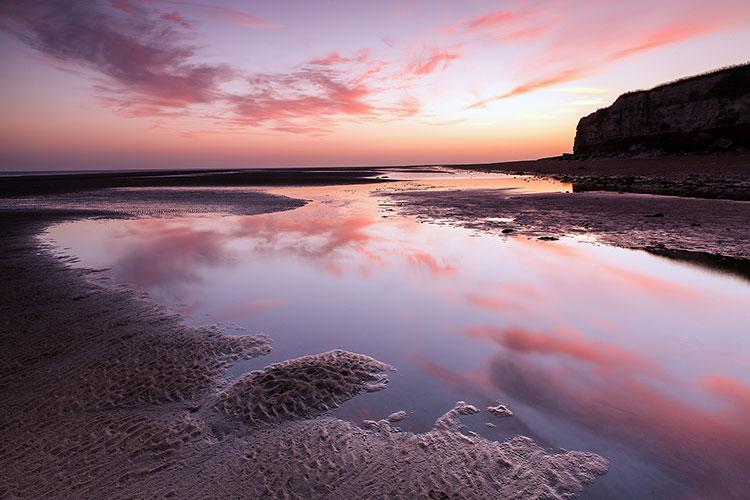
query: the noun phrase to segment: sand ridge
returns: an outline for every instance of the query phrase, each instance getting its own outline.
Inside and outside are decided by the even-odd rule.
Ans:
[[[0,196],[0,210],[5,210],[26,212],[37,210],[67,210],[81,217],[80,208],[85,207],[88,212],[97,211],[100,217],[114,218],[125,217],[141,217],[160,218],[210,214],[243,215],[251,215],[289,210],[303,206],[306,201],[278,195],[273,195],[248,187],[200,189],[196,187],[188,188],[168,188],[132,187],[130,188],[114,188],[54,193],[43,196],[20,196],[9,198]]]
[[[371,392],[384,389],[388,378],[382,373],[393,368],[388,365],[365,355],[339,350],[335,350],[319,354],[304,356],[271,365],[262,370],[253,371],[244,375],[217,396],[214,408],[227,417],[241,420],[245,425],[254,426],[266,423],[273,423],[319,415],[336,408],[344,401],[362,392]]]

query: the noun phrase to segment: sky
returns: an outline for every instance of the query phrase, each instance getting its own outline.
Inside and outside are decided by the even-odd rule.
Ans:
[[[600,0],[337,1],[167,0],[2,0],[0,10],[0,171],[51,170],[434,164],[486,162],[537,158],[571,151],[577,119],[612,103],[620,93],[750,60],[750,3],[745,0],[635,0],[627,2]]]

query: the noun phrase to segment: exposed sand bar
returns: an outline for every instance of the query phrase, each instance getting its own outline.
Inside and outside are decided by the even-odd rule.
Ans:
[[[425,221],[451,221],[463,226],[496,232],[508,237],[523,237],[547,239],[581,235],[595,236],[601,242],[626,248],[643,249],[682,260],[691,260],[750,277],[748,266],[750,259],[750,202],[600,192],[582,193],[520,194],[502,190],[453,191],[420,191],[388,193],[389,198],[397,205],[401,213],[416,216]]]
[[[301,183],[309,185],[358,184],[384,181],[373,178],[382,173],[377,169],[366,167],[342,168],[328,168],[225,169],[209,170],[167,170],[115,171],[59,173],[43,173],[28,175],[23,174],[0,177],[0,197],[45,194],[111,188],[134,187],[221,187],[294,185]]]
[[[94,271],[68,268],[65,258],[54,256],[36,236],[50,223],[82,217],[129,217],[111,207],[106,211],[17,209],[2,211],[3,236],[0,240],[0,385],[4,399],[0,411],[0,496],[14,498],[127,498],[140,497],[215,498],[356,498],[571,498],[608,469],[607,460],[595,454],[571,451],[558,453],[545,451],[528,438],[517,437],[504,444],[461,433],[461,420],[480,410],[461,402],[437,420],[433,429],[420,435],[401,431],[388,420],[372,421],[367,429],[325,416],[325,412],[359,393],[384,389],[389,366],[365,355],[338,351],[302,357],[247,374],[228,387],[222,387],[226,367],[233,361],[267,354],[272,340],[264,335],[229,337],[213,327],[191,327],[134,290],[101,286]],[[298,201],[257,194],[252,199],[265,209],[249,206],[229,213],[254,213],[297,206]],[[179,214],[179,204],[153,208],[154,214]],[[205,205],[227,209],[220,200]],[[139,214],[151,214],[144,203]]]

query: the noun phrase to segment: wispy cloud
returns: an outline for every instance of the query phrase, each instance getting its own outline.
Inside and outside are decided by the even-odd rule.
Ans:
[[[315,134],[326,132],[341,119],[357,121],[385,120],[410,116],[419,112],[420,106],[418,101],[407,95],[394,102],[384,102],[379,99],[382,90],[379,86],[384,78],[383,73],[390,66],[390,62],[372,58],[370,50],[360,50],[351,55],[343,55],[335,51],[323,57],[313,59],[297,68],[287,72],[249,75],[246,80],[251,90],[247,93],[232,95],[227,98],[233,112],[231,123],[242,125],[261,126],[282,132]]]
[[[253,28],[279,28],[283,26],[274,22],[263,19],[250,13],[218,5],[186,1],[174,0],[154,0],[155,3],[181,6],[188,9],[217,20]]]
[[[402,79],[400,75],[382,76],[391,62],[372,58],[370,50],[361,50],[348,54],[333,52],[280,73],[253,73],[222,64],[199,62],[200,52],[190,41],[191,23],[178,11],[162,11],[152,6],[156,4],[172,4],[219,13],[257,27],[269,27],[268,23],[248,14],[221,7],[190,2],[159,0],[154,1],[120,0],[94,2],[29,0],[0,6],[0,26],[58,64],[84,68],[93,78],[102,101],[127,116],[169,118],[197,113],[196,107],[209,107],[212,111],[197,115],[224,127],[260,127],[287,133],[324,133],[343,120],[397,119],[419,113],[420,102],[408,94],[394,97],[391,102],[376,99],[383,92],[383,82],[390,79]],[[422,76],[445,66],[458,56],[452,52],[435,49],[409,67],[414,76]],[[230,92],[224,84],[242,81],[249,90]]]
[[[521,20],[527,19],[535,12],[528,10],[515,11],[507,10],[498,10],[474,17],[466,22],[463,27],[464,31],[470,33],[485,30],[491,30],[499,28],[504,28]]]
[[[588,75],[591,68],[587,67],[573,67],[566,68],[555,73],[551,73],[540,77],[536,79],[529,80],[515,87],[507,92],[495,95],[478,101],[470,105],[470,108],[480,108],[485,107],[488,103],[532,92],[539,89],[582,78]]]
[[[221,96],[220,85],[232,77],[235,72],[229,66],[220,64],[205,64],[193,62],[196,51],[173,27],[175,16],[163,20],[160,16],[148,14],[118,16],[109,9],[107,4],[90,2],[31,0],[7,4],[0,8],[2,26],[32,47],[54,60],[92,70],[99,76],[98,88],[121,106],[139,111],[183,108],[192,104],[214,102]],[[118,2],[119,8],[129,8],[130,4]]]
[[[444,70],[454,61],[460,58],[459,49],[455,46],[450,48],[430,47],[424,49],[405,66],[405,74],[408,76],[424,76],[432,73],[438,70]]]
[[[329,66],[321,67],[305,66],[292,73],[257,75],[249,78],[248,82],[253,89],[250,93],[228,97],[235,111],[234,123],[246,125],[267,126],[279,131],[294,132],[320,132],[331,126],[331,119],[335,117],[373,117],[377,112],[376,108],[366,100],[374,91],[363,81],[345,79],[346,75]]]
[[[676,43],[713,32],[732,24],[731,18],[710,18],[708,19],[694,20],[672,23],[658,28],[652,31],[647,33],[641,38],[630,45],[614,51],[607,56],[608,59],[614,61],[666,45]]]
[[[366,63],[370,59],[371,51],[366,49],[362,49],[351,56],[345,56],[340,53],[341,52],[335,51],[323,57],[312,59],[309,64],[317,66],[328,66],[328,67],[342,64],[355,63]]]
[[[563,1],[511,3],[509,8],[456,19],[449,30],[409,35],[397,32],[398,39],[375,37],[373,49],[332,45],[318,57],[295,63],[287,58],[282,69],[244,68],[204,59],[203,45],[213,30],[201,31],[200,19],[218,20],[255,29],[282,28],[275,20],[264,19],[231,4],[183,0],[30,0],[0,3],[0,27],[43,54],[54,66],[76,71],[93,81],[93,87],[104,103],[127,116],[170,118],[183,117],[197,118],[196,130],[257,127],[280,132],[318,134],[330,131],[338,124],[396,120],[413,117],[424,120],[430,111],[429,98],[451,92],[435,117],[438,124],[462,123],[466,104],[450,104],[465,99],[476,99],[469,108],[483,108],[489,103],[553,87],[570,94],[597,95],[607,90],[573,86],[561,87],[599,72],[618,61],[736,25],[747,8],[710,9],[698,0],[681,9],[661,10],[662,15],[643,20],[619,14],[633,11],[632,7],[620,5],[603,8],[587,2],[589,8],[571,11]],[[599,104],[594,98],[581,98],[560,107]],[[494,78],[479,81],[488,65],[495,65]],[[407,46],[396,48],[396,41],[410,40]],[[541,113],[522,115],[543,118]]]
[[[506,41],[514,42],[539,38],[555,26],[559,15],[552,15],[556,5],[551,3],[542,8],[529,4],[520,6],[514,10],[500,10],[494,11],[464,20],[444,31],[449,34],[455,34],[459,33],[478,37],[483,40]]]
[[[615,39],[602,32],[595,33],[601,40],[585,38],[569,37],[555,38],[546,45],[540,55],[527,61],[524,72],[538,74],[523,81],[511,89],[479,100],[471,104],[469,108],[482,108],[491,102],[525,94],[557,85],[582,79],[600,71],[613,62],[664,46],[681,42],[718,31],[729,27],[735,23],[732,13],[728,12],[704,22],[681,19],[669,19],[660,25],[646,29],[639,29]],[[588,89],[580,93],[596,93]],[[540,73],[538,68],[550,68]]]
[[[170,21],[175,23],[186,29],[192,28],[192,23],[185,19],[180,12],[175,10],[175,11],[168,12],[161,14],[160,18],[166,21]]]

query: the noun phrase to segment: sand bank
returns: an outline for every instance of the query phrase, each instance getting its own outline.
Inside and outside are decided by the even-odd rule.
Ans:
[[[492,231],[507,237],[526,237],[550,241],[565,236],[587,235],[594,236],[601,242],[626,248],[643,249],[674,258],[709,265],[745,276],[750,276],[747,264],[750,258],[750,202],[600,192],[582,193],[520,194],[505,190],[485,190],[463,191],[438,191],[391,192],[387,194],[388,204],[395,204],[401,213],[416,216],[425,221],[450,221],[468,227]]]

